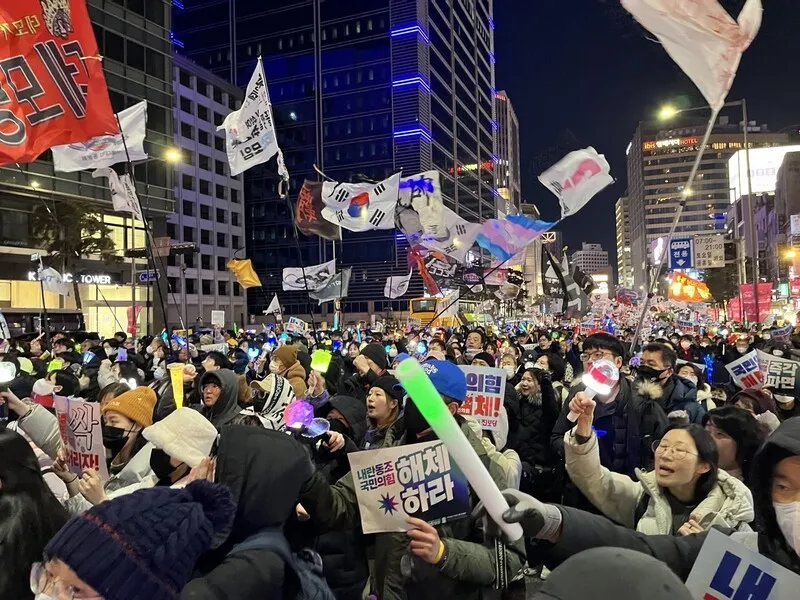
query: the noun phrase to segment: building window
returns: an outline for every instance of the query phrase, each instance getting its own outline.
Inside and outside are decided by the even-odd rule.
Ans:
[[[207,255],[201,254],[201,268],[204,269],[209,270],[211,267],[211,259],[210,255]]]
[[[228,294],[227,287],[227,282],[225,281],[218,281],[218,291],[219,295],[224,296]]]
[[[215,136],[215,146],[216,150],[223,151],[225,151],[225,139],[221,137],[217,136]]]
[[[145,71],[145,50],[144,46],[130,40],[126,40],[126,62],[127,66],[137,69],[141,71]]]
[[[196,80],[196,86],[197,92],[207,97],[208,97],[208,84],[202,79],[198,77]]]
[[[182,185],[183,189],[190,190],[194,190],[194,178],[187,174],[182,174]]]
[[[181,135],[186,138],[194,140],[194,128],[187,123],[181,123]]]
[[[220,88],[214,87],[213,90],[213,97],[214,101],[220,104],[223,104],[223,96],[222,92]]]
[[[236,189],[232,189],[230,190],[231,196],[231,202],[239,204],[238,203],[240,202],[239,197],[239,191]]]
[[[210,280],[203,279],[202,282],[201,286],[202,290],[202,294],[205,295],[209,296],[213,293],[212,290],[212,283],[214,283]]]
[[[184,200],[182,203],[183,214],[186,216],[194,216],[194,204],[190,201]]]
[[[181,96],[180,99],[180,107],[182,111],[192,114],[193,112],[193,105],[192,101],[188,98]]]
[[[209,110],[205,106],[198,104],[197,109],[197,117],[204,121],[209,121],[210,119],[209,114]]]
[[[198,135],[198,140],[200,144],[211,147],[210,146],[210,135],[207,131],[199,130]]]
[[[200,207],[200,218],[205,220],[209,220],[210,218],[210,207],[206,205],[201,204]]]
[[[207,181],[202,179],[200,181],[199,192],[202,194],[206,195],[210,195],[210,182]]]
[[[216,198],[221,199],[226,199],[225,186],[224,186],[220,184],[216,184],[215,188],[215,192]]]
[[[235,212],[231,212],[231,224],[234,226],[239,226],[240,222],[239,217],[239,213]]]
[[[226,258],[224,257],[217,257],[217,270],[222,272],[226,270]]]
[[[240,240],[239,236],[233,235],[232,238],[232,248],[237,250],[240,246]]]
[[[169,290],[173,293],[179,293],[180,291],[179,283],[179,279],[175,277],[168,277],[168,284]]]
[[[238,282],[234,282],[233,284],[233,288],[234,296],[238,296],[237,297],[241,296],[241,287],[239,283]]]
[[[216,243],[217,247],[225,247],[227,242],[225,233],[218,232],[216,235]]]
[[[191,76],[189,72],[182,70],[180,70],[179,78],[180,84],[192,88]]]
[[[218,208],[216,210],[216,219],[218,223],[227,223],[226,212],[224,209]]]
[[[188,294],[196,294],[196,280],[194,279],[187,279],[185,280],[186,292]]]
[[[176,239],[176,228],[175,224],[171,223],[167,223],[167,235],[172,239]]]
[[[217,160],[215,160],[215,173],[219,175],[224,175],[225,173],[225,163],[221,161]]]
[[[225,116],[219,113],[215,112],[214,113],[214,124],[218,126],[222,124],[225,118]]]
[[[202,229],[201,232],[201,244],[206,244],[206,245],[210,244],[210,231]]]
[[[235,97],[231,96],[229,96],[228,103],[228,107],[232,110],[236,110],[237,108],[237,101]]]
[[[193,242],[194,240],[194,230],[192,227],[184,226],[183,229],[183,241],[186,242]]]
[[[199,157],[199,161],[198,166],[202,169],[208,171],[210,171],[210,161],[211,161],[210,157],[200,154]]]
[[[187,268],[194,268],[195,266],[195,255],[193,254],[184,254],[183,257],[184,263]]]

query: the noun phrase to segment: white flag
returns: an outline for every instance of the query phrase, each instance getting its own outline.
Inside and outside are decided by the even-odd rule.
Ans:
[[[45,269],[40,269],[38,273],[38,277],[42,284],[45,291],[59,294],[65,296],[69,296],[69,285],[64,280],[61,274],[55,269],[50,267]]]
[[[319,305],[329,301],[343,298],[347,296],[349,289],[349,284],[351,277],[352,268],[348,267],[343,269],[332,277],[325,286],[316,291],[309,291],[309,298],[318,300]]]
[[[324,219],[351,231],[360,232],[376,229],[395,229],[395,211],[398,199],[400,178],[400,172],[377,184],[363,183],[354,184],[350,183],[324,182],[322,188],[322,200],[325,206],[321,212]]]
[[[610,167],[604,156],[597,153],[593,147],[571,152],[558,162],[541,174],[538,178],[540,182],[558,197],[562,210],[561,217],[564,218],[577,212],[595,195],[614,181],[610,174]]]
[[[264,313],[265,315],[274,314],[281,314],[282,312],[278,299],[277,294],[275,294],[273,298],[268,307]]]
[[[402,296],[407,292],[412,274],[413,271],[406,276],[391,276],[387,278],[384,290],[384,295],[386,298],[395,299]]]
[[[462,264],[466,262],[468,250],[473,246],[481,228],[480,224],[468,222],[446,206],[443,206],[444,229],[439,236],[428,234],[423,235],[420,241],[420,245],[431,250],[437,250],[455,259]]]
[[[335,274],[335,259],[325,263],[304,267],[306,268],[296,267],[284,268],[282,274],[282,289],[285,291],[295,290],[296,291],[317,291],[325,287]]]
[[[225,130],[227,152],[231,175],[235,176],[252,167],[267,161],[279,152],[270,101],[261,58],[260,56],[247,87],[245,97],[241,108],[228,114],[224,121],[216,130]],[[289,179],[281,160],[279,160],[279,170],[283,178]]]
[[[396,216],[397,227],[403,231],[412,246],[416,246],[423,235],[441,236],[445,228],[443,204],[439,176],[439,172],[434,170],[421,173],[401,178],[399,186],[399,196],[397,205]]]
[[[670,56],[699,89],[712,108],[716,110],[722,108],[735,76],[742,54],[748,47],[760,28],[763,10],[760,0],[747,0],[739,15],[738,24],[716,0],[622,0],[622,4],[640,24],[656,36]]]
[[[117,212],[129,212],[138,220],[144,222],[140,202],[136,193],[134,184],[129,174],[124,174],[120,176],[112,169],[108,167],[95,170],[92,174],[93,178],[108,177],[111,193],[113,209]]]
[[[146,129],[146,116],[147,102],[144,100],[117,113],[121,130],[121,134],[97,136],[85,142],[51,147],[55,172],[74,172],[86,169],[95,169],[123,162],[144,160],[149,158],[144,149]]]

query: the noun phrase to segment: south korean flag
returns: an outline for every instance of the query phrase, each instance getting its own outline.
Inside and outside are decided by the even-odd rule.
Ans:
[[[400,173],[398,173],[377,184],[367,183],[356,184],[333,182],[324,182],[322,188],[322,200],[325,206],[320,213],[326,220],[350,231],[361,232],[376,229],[395,229],[394,215],[399,193]]]

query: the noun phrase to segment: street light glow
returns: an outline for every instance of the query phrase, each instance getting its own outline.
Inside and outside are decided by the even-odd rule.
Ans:
[[[661,121],[668,120],[674,118],[680,111],[672,105],[665,105],[659,110],[658,117]]]
[[[791,249],[784,252],[784,258],[789,259],[793,259],[797,256],[797,252],[795,250]]]
[[[34,181],[31,181],[30,186],[35,189],[36,189],[40,187],[40,183],[36,180],[32,180]]]
[[[177,163],[181,162],[182,158],[182,154],[180,149],[172,147],[166,149],[164,153],[164,158],[167,162],[172,163]]]

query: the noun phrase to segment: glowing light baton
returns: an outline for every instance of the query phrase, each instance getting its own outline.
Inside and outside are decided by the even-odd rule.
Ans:
[[[321,349],[317,349],[312,353],[311,360],[311,368],[316,371],[322,374],[326,374],[332,359],[332,353],[329,351]]]
[[[185,365],[182,363],[172,363],[168,366],[175,404],[178,409],[183,408],[184,395],[183,372]]]
[[[619,381],[619,371],[616,365],[612,362],[604,359],[593,362],[592,367],[589,371],[582,376],[582,382],[585,386],[584,392],[589,399],[593,399],[597,394],[608,395]],[[567,418],[572,422],[576,422],[580,415],[576,412],[570,411]]]
[[[510,540],[515,541],[523,537],[522,527],[517,523],[506,523],[502,516],[509,507],[505,499],[461,430],[442,399],[420,364],[415,358],[409,358],[398,365],[395,371],[395,375],[423,416],[447,448],[450,455],[464,473],[473,489],[484,504],[489,514]]]

